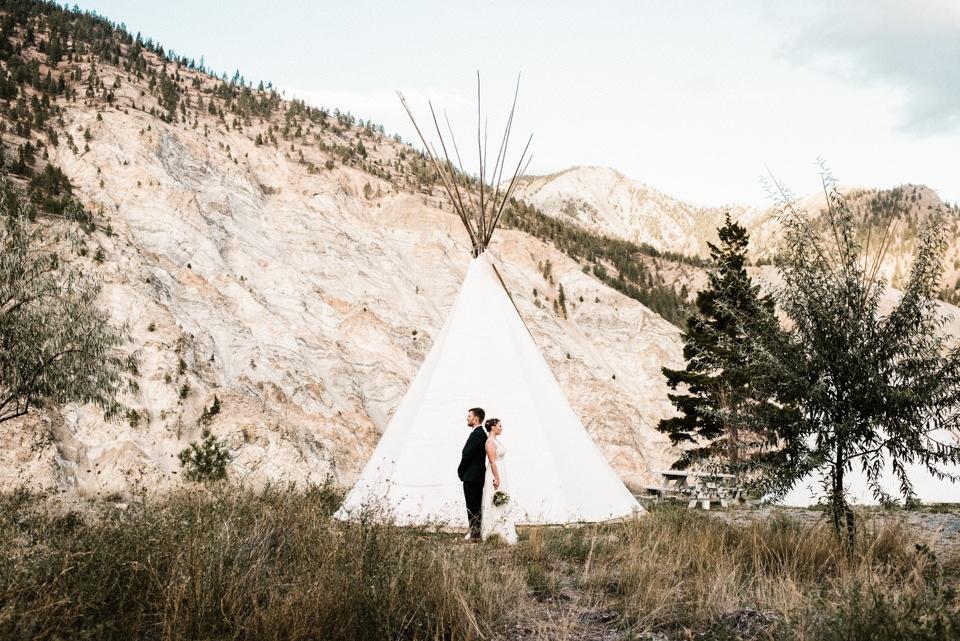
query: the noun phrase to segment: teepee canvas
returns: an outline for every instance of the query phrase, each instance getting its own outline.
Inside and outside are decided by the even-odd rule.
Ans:
[[[641,508],[616,475],[573,411],[506,291],[487,252],[470,262],[460,293],[439,336],[394,415],[356,485],[348,495],[338,515],[343,518],[367,506],[385,507],[394,521],[401,524],[435,523],[466,526],[463,490],[456,473],[460,452],[469,431],[464,422],[467,410],[477,405],[504,422],[503,441],[509,451],[511,499],[518,511],[518,523],[551,524],[606,520],[629,515]]]
[[[468,408],[483,407],[489,417],[501,418],[505,430],[501,439],[509,452],[510,499],[520,524],[557,524],[600,521],[623,517],[642,509],[614,472],[570,406],[507,291],[486,249],[527,157],[529,139],[509,182],[502,179],[513,116],[511,112],[491,174],[486,172],[485,146],[480,144],[480,180],[468,178],[464,172],[455,170],[431,105],[431,112],[446,160],[441,161],[407,108],[441,183],[469,235],[474,255],[451,313],[361,475],[336,515],[343,520],[374,509],[398,524],[467,525],[463,488],[456,474],[461,450],[470,430],[464,424]],[[495,187],[484,185],[489,178]]]

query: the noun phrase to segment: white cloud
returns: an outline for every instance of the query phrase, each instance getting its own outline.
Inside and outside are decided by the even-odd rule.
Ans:
[[[960,129],[960,4],[954,0],[915,0],[911,2],[892,0],[863,0],[855,2],[806,4],[801,13],[783,17],[799,27],[789,40],[784,53],[791,59],[814,65],[856,83],[880,83],[896,90],[902,100],[900,127],[904,132],[925,135]]]

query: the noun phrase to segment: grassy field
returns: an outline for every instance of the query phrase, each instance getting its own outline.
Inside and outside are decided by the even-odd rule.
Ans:
[[[960,639],[960,549],[936,542],[936,536],[905,524],[907,512],[863,518],[858,546],[848,555],[818,519],[743,512],[734,522],[683,509],[661,508],[628,523],[576,528],[527,528],[513,549],[493,543],[469,545],[453,535],[389,527],[370,522],[343,524],[330,518],[341,496],[328,488],[247,490],[223,486],[188,490],[160,499],[67,507],[55,498],[25,490],[0,496],[0,639],[621,639]]]

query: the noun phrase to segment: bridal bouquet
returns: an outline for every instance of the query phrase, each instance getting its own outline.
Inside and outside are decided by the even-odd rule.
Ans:
[[[502,506],[506,504],[510,501],[510,496],[505,492],[501,490],[497,490],[492,497],[492,501],[493,505],[498,507]]]

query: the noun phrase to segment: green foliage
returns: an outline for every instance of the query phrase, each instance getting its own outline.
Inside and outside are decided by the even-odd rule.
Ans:
[[[159,82],[160,96],[160,105],[167,110],[167,119],[173,121],[176,117],[176,110],[179,98],[179,88],[176,82],[167,75],[165,66],[161,71]]]
[[[782,188],[777,207],[783,228],[783,244],[777,263],[783,283],[776,300],[788,321],[787,330],[771,319],[754,324],[752,339],[742,345],[758,372],[754,380],[758,395],[776,399],[776,405],[757,405],[751,418],[757,426],[775,426],[781,448],[770,453],[765,463],[764,487],[775,496],[782,495],[801,478],[818,474],[838,533],[844,530],[852,541],[856,522],[846,500],[845,477],[853,469],[861,471],[877,500],[889,500],[879,483],[888,467],[899,481],[899,494],[907,500],[914,495],[905,466],[919,465],[937,478],[951,478],[943,470],[945,464],[960,463],[960,448],[940,441],[939,432],[960,428],[960,350],[949,348],[936,298],[945,243],[939,221],[931,215],[920,231],[914,261],[899,302],[887,315],[879,312],[885,285],[877,270],[884,254],[870,256],[855,239],[854,215],[826,169],[822,175],[828,200],[824,230],[820,231]]]
[[[23,416],[32,408],[47,402],[59,405],[74,402],[95,404],[110,415],[122,409],[116,398],[124,383],[124,373],[136,358],[123,356],[117,349],[126,340],[126,329],[111,325],[108,314],[97,307],[96,300],[101,285],[61,259],[44,228],[28,222],[33,216],[31,207],[4,178],[0,178],[0,422]]]
[[[68,194],[72,193],[72,185],[68,177],[59,168],[47,163],[43,171],[36,174],[31,178],[30,184],[33,188],[42,190],[51,195],[55,195]]]
[[[222,480],[227,477],[227,466],[231,459],[228,448],[224,442],[213,434],[208,427],[204,427],[201,433],[200,441],[192,443],[178,454],[178,458],[184,471],[185,478],[195,481],[204,482]]]
[[[746,229],[731,219],[728,212],[723,226],[718,229],[719,245],[709,244],[713,266],[708,272],[708,284],[696,297],[696,313],[688,316],[683,336],[685,369],[661,368],[673,393],[667,395],[680,415],[660,420],[657,429],[669,435],[672,443],[690,445],[673,466],[683,468],[695,463],[715,462],[734,474],[743,471],[741,458],[758,448],[762,441],[738,419],[748,403],[757,402],[752,396],[754,374],[740,347],[747,338],[749,327],[742,319],[750,319],[753,324],[762,316],[774,323],[774,302],[769,295],[762,296],[745,269],[749,238]]]

